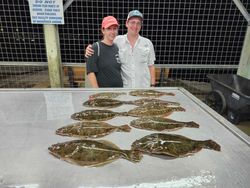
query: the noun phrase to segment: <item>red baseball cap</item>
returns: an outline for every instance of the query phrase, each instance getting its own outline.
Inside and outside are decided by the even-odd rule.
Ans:
[[[106,16],[108,17],[104,17],[102,21],[102,28],[107,28],[113,25],[115,25],[119,26],[118,22],[115,17],[111,16]]]

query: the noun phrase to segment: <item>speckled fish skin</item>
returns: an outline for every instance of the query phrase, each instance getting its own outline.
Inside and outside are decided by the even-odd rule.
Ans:
[[[163,95],[175,96],[175,94],[170,92],[163,92],[149,89],[147,90],[137,90],[129,92],[129,94],[133,96],[148,97],[152,97],[152,98],[156,97],[165,96]]]
[[[66,161],[70,163],[75,164],[82,166],[90,166],[88,167],[99,166],[104,165],[109,163],[120,158],[123,158],[128,160],[132,162],[138,162],[142,159],[142,155],[140,151],[130,150],[122,150],[112,143],[108,141],[102,140],[94,141],[96,140],[74,140],[72,141],[71,141],[55,144],[49,147],[48,149],[51,154],[60,159]]]
[[[162,100],[158,99],[148,98],[141,98],[143,99],[134,100],[136,101],[132,101],[131,100],[132,104],[139,106],[142,106],[149,103],[155,103],[166,104],[170,106],[180,106],[180,103],[176,102]]]
[[[90,110],[86,110],[76,113],[72,114],[71,117],[72,119],[82,121],[105,121],[114,118],[116,116],[126,116],[128,115],[127,112],[115,112],[108,110],[103,110],[94,109]]]
[[[148,104],[141,106],[135,108],[127,112],[131,116],[137,117],[150,116],[164,117],[170,115],[172,112],[177,111],[185,111],[185,109],[181,107],[171,107],[167,104],[157,103],[148,103]]]
[[[56,130],[56,134],[63,136],[67,136],[80,138],[82,139],[95,138],[99,138],[107,135],[111,133],[116,131],[123,132],[130,132],[131,128],[127,125],[115,126],[113,126],[109,124],[104,122],[92,121],[86,121],[84,122],[79,122],[60,128]]]
[[[170,106],[179,106],[180,104],[176,102],[166,101],[158,99],[144,98],[143,99],[139,99],[134,101],[121,101],[113,99],[92,99],[84,102],[83,105],[83,106],[90,107],[108,108],[113,108],[121,106],[123,104],[129,104],[139,106],[141,106],[148,103],[156,103],[167,104]]]
[[[199,151],[203,148],[208,149],[219,151],[221,150],[221,147],[217,143],[212,140],[206,140],[202,141],[198,140],[193,140],[183,136],[179,135],[171,134],[155,133],[150,135],[149,135],[137,140],[132,144],[132,148],[141,151],[145,153],[154,154],[165,155],[175,157],[183,157],[191,155]]]
[[[121,95],[126,95],[126,93],[124,92],[99,92],[101,93],[97,93],[89,96],[90,99],[108,99],[115,98]]]
[[[91,99],[83,103],[83,106],[89,107],[93,107],[108,108],[113,108],[118,107],[125,103],[124,101],[121,101],[113,99],[100,99],[96,98],[98,99],[93,99],[93,100]]]
[[[170,119],[159,117],[141,117],[143,118],[136,119],[130,122],[130,125],[136,128],[148,130],[159,131],[172,131],[180,129],[184,127],[197,128],[199,128],[199,125],[196,123],[192,121],[190,122],[185,122],[177,121]]]

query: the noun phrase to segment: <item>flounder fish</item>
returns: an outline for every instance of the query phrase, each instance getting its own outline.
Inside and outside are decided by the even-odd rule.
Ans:
[[[130,150],[121,150],[119,147],[112,143],[108,141],[102,140],[94,141],[96,140],[74,140],[72,141],[71,141],[60,143],[55,144],[49,147],[48,149],[51,154],[60,159],[66,161],[70,163],[75,164],[82,166],[91,166],[89,167],[105,165],[109,163],[120,158],[123,158],[128,160],[132,162],[138,162],[142,159],[142,155],[140,151]]]
[[[197,128],[199,128],[199,125],[196,123],[192,121],[190,122],[186,122],[176,121],[174,120],[161,117],[141,117],[143,118],[136,119],[130,122],[130,125],[136,128],[149,130],[158,131],[172,131],[180,129],[184,127]]]
[[[117,116],[131,116],[135,117],[152,116],[167,116],[171,114],[172,112],[177,111],[185,111],[185,109],[181,107],[170,107],[166,104],[154,103],[148,103],[148,104],[138,107],[127,112],[114,112],[110,110],[100,110],[98,109],[86,110],[72,114],[71,117],[72,119],[82,121],[94,121],[92,120],[101,121],[105,121],[113,118]]]
[[[149,103],[142,106],[137,107],[129,111],[128,110],[128,115],[136,117],[151,116],[160,116],[162,117],[170,115],[172,112],[177,111],[185,111],[185,109],[181,107],[172,107],[167,104],[161,103]]]
[[[171,156],[176,158],[179,157],[183,157],[191,155],[199,151],[203,148],[208,149],[219,151],[221,150],[221,147],[217,143],[212,140],[207,140],[203,141],[197,140],[193,140],[186,137],[180,135],[170,134],[155,133],[150,135],[149,135],[142,138],[133,142],[132,147],[132,149],[138,150],[144,152],[144,153],[155,154]]]
[[[98,99],[91,99],[83,103],[83,106],[90,107],[110,108],[114,108],[122,105],[123,104],[129,104],[139,106],[141,106],[148,103],[162,103],[175,106],[179,106],[180,104],[176,102],[166,101],[158,99],[154,99],[146,98],[140,99],[133,101],[121,101],[113,99],[100,99],[96,98]]]
[[[131,104],[131,102],[130,101],[126,102],[128,101],[121,101],[113,99],[100,99],[99,98],[95,99],[91,100],[91,99],[83,103],[83,106],[90,107],[94,107],[109,108],[114,108],[122,105],[123,104]]]
[[[165,96],[163,95],[175,96],[175,94],[170,92],[163,92],[149,89],[147,90],[137,90],[129,92],[129,94],[133,96],[148,97],[152,97],[152,98],[156,97]]]
[[[170,106],[180,106],[180,103],[176,102],[163,100],[150,98],[143,98],[141,99],[140,99],[133,101],[133,104],[139,106],[140,106],[150,103],[155,103],[166,104]]]
[[[92,138],[97,138],[105,136],[115,131],[126,132],[130,132],[131,128],[127,125],[117,126],[113,126],[109,124],[104,122],[92,121],[88,121],[83,122],[79,122],[60,128],[56,130],[56,134],[60,135],[65,136],[75,137],[83,139]]]
[[[96,98],[101,99],[106,99],[115,98],[121,95],[126,95],[126,93],[124,92],[99,92],[101,93],[94,94],[89,96],[89,99],[98,99]]]
[[[72,114],[71,117],[72,119],[82,121],[94,121],[92,120],[101,121],[105,121],[113,118],[117,116],[128,116],[127,112],[115,112],[108,110],[104,110],[93,109],[89,110],[85,110],[77,113]]]

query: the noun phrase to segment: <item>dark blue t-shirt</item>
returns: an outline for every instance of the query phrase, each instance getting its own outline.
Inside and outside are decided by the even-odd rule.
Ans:
[[[98,47],[96,43],[93,44],[92,47],[94,51],[93,55],[87,59],[87,74],[91,73],[91,72],[95,73],[99,87],[123,87],[123,84],[121,76],[121,66],[119,56],[119,48],[114,44],[110,46],[105,44],[105,43],[99,41],[99,57],[98,54]]]

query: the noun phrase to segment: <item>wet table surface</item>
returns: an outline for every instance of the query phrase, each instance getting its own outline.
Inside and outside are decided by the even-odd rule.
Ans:
[[[171,132],[173,134],[179,134],[197,140],[203,140],[212,139],[221,145],[221,152],[204,149],[191,156],[177,159],[144,155],[142,160],[137,164],[124,159],[119,159],[102,167],[84,167],[71,164],[53,157],[48,151],[48,147],[53,144],[75,139],[61,136],[55,134],[55,130],[63,126],[76,122],[70,118],[71,114],[87,109],[81,105],[91,94],[110,91],[117,92],[122,91],[128,93],[117,98],[121,100],[134,100],[142,98],[128,95],[131,90],[123,89],[94,90],[90,89],[55,89],[33,90],[0,90],[0,187],[46,188],[54,187],[60,188],[107,187],[165,187],[228,187],[250,187],[250,146],[249,137],[212,110],[184,89],[180,88],[155,88],[156,90],[175,93],[175,96],[163,96],[159,99],[179,102],[186,112],[173,112],[168,118],[180,121],[194,121],[200,125],[199,129],[185,128]],[[122,149],[128,149],[135,140],[155,132],[132,128],[131,133],[115,132],[102,138],[111,141]],[[124,124],[129,124],[135,117],[117,117],[105,122],[118,126]],[[130,105],[123,105],[110,110],[119,112],[128,111],[136,106]]]

